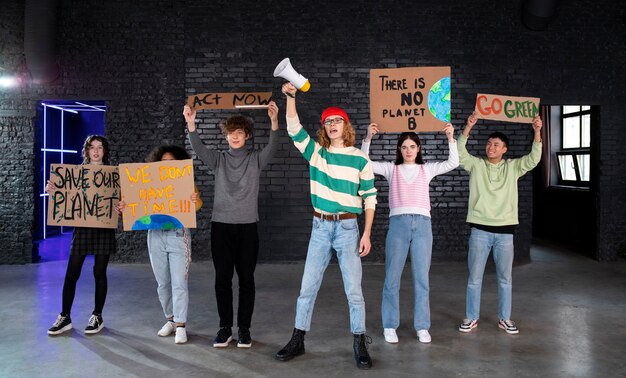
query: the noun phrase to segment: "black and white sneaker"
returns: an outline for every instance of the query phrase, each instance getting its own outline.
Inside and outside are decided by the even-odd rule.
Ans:
[[[59,314],[56,321],[54,323],[51,328],[48,329],[47,333],[50,335],[57,335],[72,329],[72,323],[71,319],[69,315],[66,316]]]
[[[238,340],[237,347],[240,348],[250,348],[252,345],[250,333],[249,328],[239,328],[238,335]]]
[[[477,327],[478,323],[478,319],[464,319],[459,327],[459,331],[461,332],[468,333],[472,331],[473,329]]]
[[[100,332],[100,331],[103,327],[103,319],[101,315],[98,315],[92,314],[90,318],[89,319],[87,327],[86,327],[84,332],[87,334],[94,334]]]
[[[213,346],[216,348],[222,348],[227,347],[230,341],[232,341],[232,329],[229,327],[223,327],[219,329],[219,330],[216,337],[215,336]]]
[[[518,334],[519,330],[515,324],[515,322],[509,319],[501,319],[498,324],[499,328],[500,328],[504,330],[509,334]]]

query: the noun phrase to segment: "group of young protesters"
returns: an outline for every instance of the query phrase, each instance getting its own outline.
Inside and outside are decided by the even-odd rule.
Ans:
[[[466,296],[466,314],[459,327],[459,332],[470,332],[478,326],[482,280],[488,256],[493,252],[498,284],[498,327],[510,334],[520,333],[511,316],[512,291],[513,237],[518,220],[518,179],[537,165],[541,157],[541,118],[533,119],[534,140],[530,154],[514,159],[505,159],[509,141],[505,134],[496,131],[487,138],[484,158],[472,156],[466,149],[466,143],[477,120],[475,112],[469,116],[460,136],[455,141],[453,125],[447,123],[442,131],[446,134],[449,154],[446,162],[424,162],[420,138],[416,132],[403,132],[398,137],[394,161],[382,162],[369,160],[369,148],[379,130],[379,124],[370,124],[360,149],[355,146],[355,129],[347,113],[341,107],[328,107],[322,112],[317,139],[312,138],[301,125],[296,108],[297,89],[289,82],[281,87],[286,99],[286,120],[288,136],[309,164],[312,211],[312,227],[291,339],[274,357],[284,362],[304,353],[304,336],[310,329],[315,300],[331,257],[336,256],[342,275],[349,308],[354,356],[358,369],[371,369],[372,363],[367,346],[372,340],[366,333],[366,315],[362,284],[361,258],[369,255],[377,192],[374,182],[375,175],[382,175],[389,183],[389,223],[385,246],[385,279],[382,288],[382,320],[384,340],[389,343],[398,343],[397,329],[400,323],[399,298],[401,276],[409,254],[414,288],[414,328],[419,342],[430,343],[429,273],[433,241],[429,184],[433,178],[461,166],[469,175],[469,197],[467,221],[471,229],[468,246],[469,275]],[[192,148],[196,155],[216,175],[211,225],[211,248],[215,274],[215,292],[220,326],[212,343],[215,348],[227,347],[233,339],[234,314],[232,282],[235,270],[238,276],[237,347],[252,347],[251,327],[255,301],[254,275],[259,250],[258,221],[258,199],[260,175],[275,154],[279,142],[278,107],[273,100],[267,108],[271,126],[268,144],[261,149],[249,149],[245,144],[252,135],[252,121],[241,115],[229,117],[220,124],[229,148],[222,152],[204,145],[196,130],[196,111],[186,105],[183,111]],[[187,343],[186,329],[188,300],[187,278],[191,252],[190,230],[149,230],[148,249],[166,322],[157,334],[164,337],[175,334],[175,344]],[[63,289],[62,310],[48,333],[56,336],[72,328],[70,314],[77,283],[86,255],[94,255],[95,306],[84,333],[98,333],[103,327],[102,313],[107,291],[106,271],[110,255],[116,252],[115,229],[75,227]],[[84,164],[109,164],[109,144],[103,136],[89,136],[83,147]],[[189,155],[183,147],[159,146],[149,156],[148,161],[188,159]],[[189,195],[197,209],[203,204],[197,190]],[[356,219],[364,213],[364,226],[361,233]],[[116,208],[121,213],[127,209],[123,199]]]

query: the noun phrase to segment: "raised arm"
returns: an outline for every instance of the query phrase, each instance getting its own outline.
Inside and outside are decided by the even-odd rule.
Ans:
[[[530,153],[520,158],[515,160],[518,176],[522,176],[527,172],[531,170],[538,164],[541,159],[542,146],[541,131],[543,124],[541,119],[539,116],[535,116],[532,122],[532,126],[534,133],[534,137]]]
[[[539,115],[538,115],[533,118],[532,125],[534,132],[534,142],[537,143],[541,143],[542,141],[541,135],[541,131],[543,124],[543,123]]]
[[[427,173],[430,179],[437,175],[449,172],[459,166],[458,150],[456,147],[456,141],[454,138],[454,129],[453,124],[447,123],[442,130],[446,134],[449,147],[449,155],[447,160],[445,161],[433,163],[426,163]]]
[[[375,123],[370,123],[370,126],[369,124],[366,137],[363,142],[370,143],[373,137],[374,136],[379,133],[378,125]]]
[[[190,132],[194,132],[196,131],[196,127],[195,122],[197,112],[188,105],[185,105],[183,111],[183,115],[185,119],[188,131]]]
[[[389,180],[391,176],[393,169],[393,163],[385,162],[379,162],[371,161],[374,173],[380,175],[382,175]],[[365,153],[369,158],[369,151],[370,143],[373,137],[374,136],[379,133],[378,125],[372,122],[368,127],[368,131],[365,139],[363,139],[361,147],[361,151]]]
[[[189,105],[184,105],[183,113],[189,133],[189,140],[194,151],[201,160],[211,169],[215,169],[217,162],[219,153],[213,149],[207,148],[201,140],[196,131],[195,118],[196,120],[196,110],[191,108]]]
[[[466,147],[467,140],[472,129],[476,123],[478,118],[475,112],[474,112],[468,117],[466,125],[462,133],[459,137],[457,143],[457,148],[458,152],[459,162],[462,168],[469,172],[472,168],[474,164],[482,160],[469,154]]]
[[[286,117],[293,118],[297,116],[296,105],[296,101],[295,97],[298,90],[289,82],[282,85],[282,91],[286,96]]]
[[[270,119],[271,129],[268,143],[261,151],[259,157],[259,165],[262,170],[269,162],[275,154],[278,147],[278,114],[279,110],[276,103],[274,101],[270,101],[268,109],[268,118]]]
[[[296,109],[295,99],[297,90],[291,83],[285,83],[282,87],[282,91],[287,97],[286,102],[287,112],[286,110],[287,131],[295,146],[302,154],[307,161],[311,161],[315,151],[318,151],[321,147],[316,141],[312,139],[306,130],[301,125]]]
[[[477,112],[472,112],[472,114],[468,117],[466,125],[462,133],[465,137],[469,137],[471,130],[474,126],[476,123],[478,119],[476,113]]]
[[[298,116],[296,109],[296,96],[297,90],[294,85],[288,82],[282,86],[282,91],[286,97],[286,111],[287,129],[289,136],[293,138],[298,134],[302,132],[303,130],[302,126],[299,121]]]
[[[377,134],[379,130],[378,129],[377,124],[373,123],[371,123],[368,127],[366,138],[362,140],[361,151],[363,152],[367,155],[369,156],[369,147],[373,136]]]

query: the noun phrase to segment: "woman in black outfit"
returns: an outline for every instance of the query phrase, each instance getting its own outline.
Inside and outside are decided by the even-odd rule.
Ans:
[[[98,333],[103,327],[102,312],[107,292],[107,279],[106,272],[110,255],[116,252],[116,246],[115,229],[101,228],[74,227],[68,264],[64,282],[62,298],[62,310],[53,325],[48,331],[48,335],[58,335],[73,328],[70,314],[76,290],[76,284],[80,276],[82,267],[87,255],[94,255],[94,262],[93,273],[95,280],[95,306],[84,332],[90,334]],[[109,165],[109,143],[105,137],[97,135],[91,135],[86,138],[83,148],[83,164]],[[54,185],[49,180],[45,189],[50,195],[54,190]]]

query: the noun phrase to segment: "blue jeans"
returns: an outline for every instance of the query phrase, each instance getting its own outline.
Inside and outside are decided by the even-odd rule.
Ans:
[[[339,266],[342,273],[344,288],[348,301],[350,312],[350,322],[352,334],[362,334],[366,333],[365,322],[365,305],[361,286],[362,272],[361,261],[358,250],[359,244],[359,231],[356,219],[349,219],[338,221],[328,221],[314,217],[312,230],[301,286],[300,296],[297,301],[296,311],[295,328],[305,331],[309,331],[315,302],[324,274],[332,255],[332,248],[336,251]]]
[[[471,319],[479,319],[480,311],[481,290],[485,266],[491,250],[493,250],[493,256],[496,266],[498,285],[498,315],[500,319],[510,319],[512,298],[512,268],[514,252],[513,234],[501,234],[488,232],[472,227],[469,242],[468,262],[469,272],[466,298],[466,318]]]
[[[389,228],[386,240],[386,272],[382,300],[382,313],[383,327],[397,329],[400,323],[399,294],[401,283],[401,277],[408,253],[410,252],[414,292],[414,327],[416,331],[430,328],[429,285],[429,272],[431,261],[433,236],[430,217],[416,214],[404,214],[390,217],[389,222]]]
[[[166,318],[173,318],[176,323],[186,323],[188,306],[187,263],[187,248],[190,248],[190,243],[189,230],[176,229],[174,230],[149,230],[147,241],[151,265],[158,285],[157,290],[159,300]],[[184,238],[184,232],[188,234]]]

